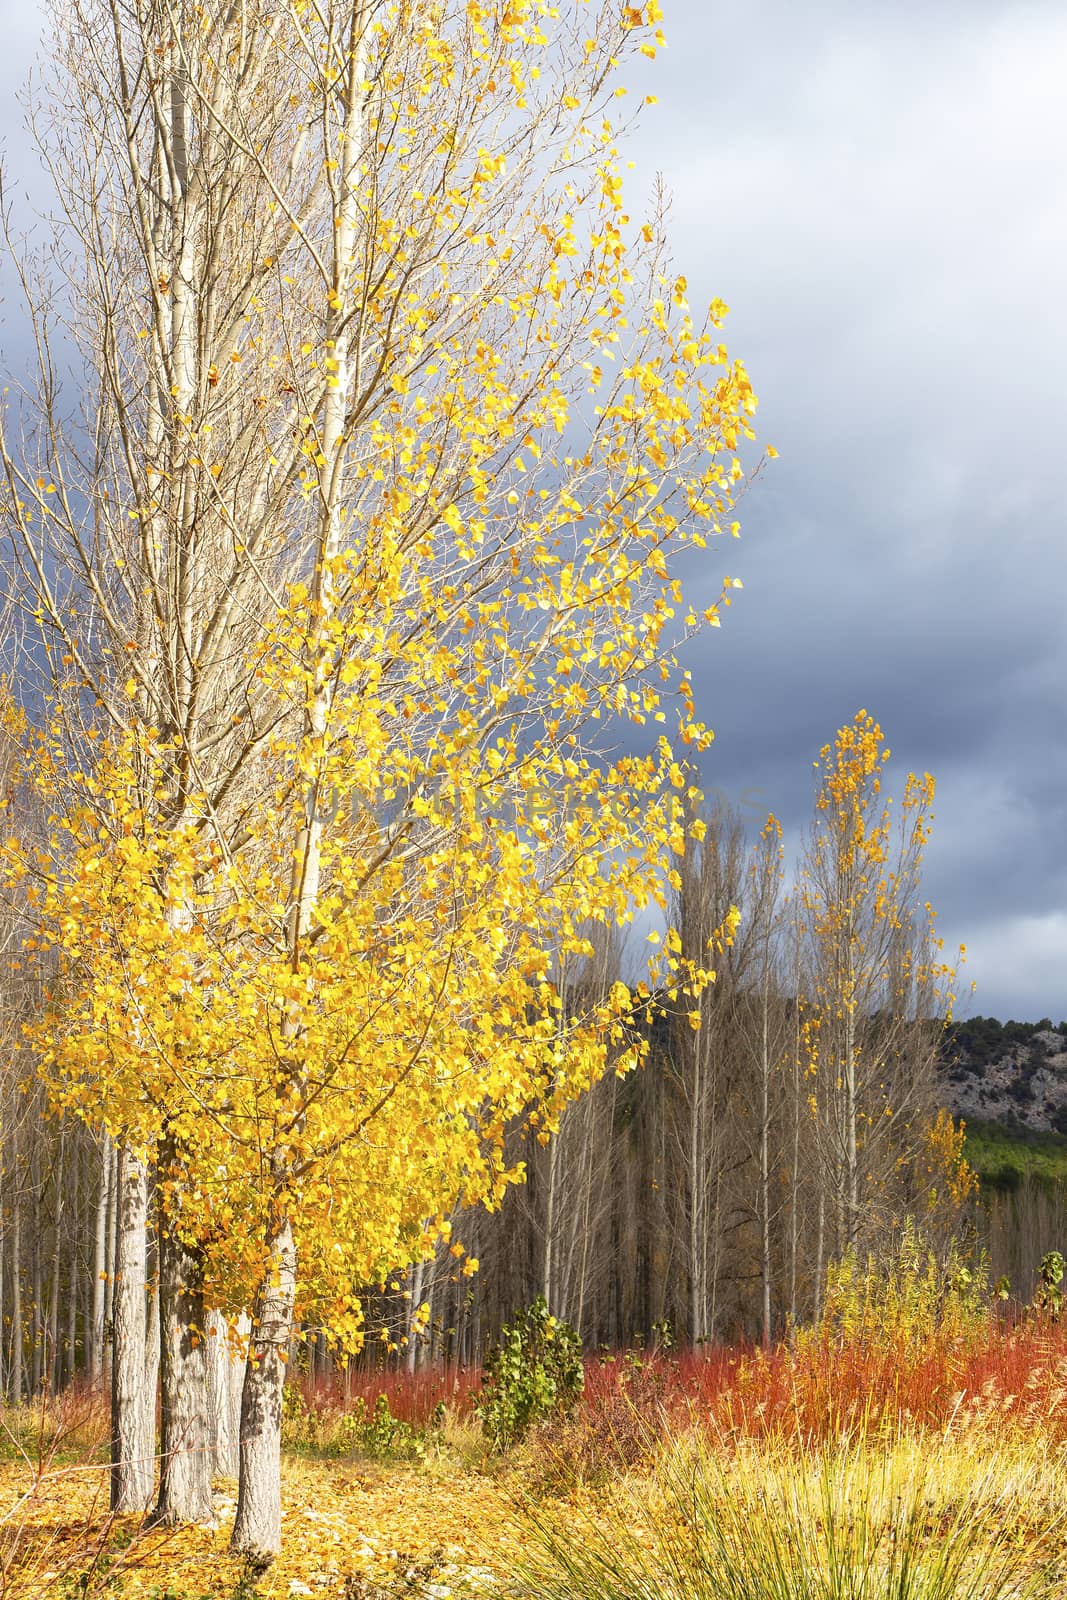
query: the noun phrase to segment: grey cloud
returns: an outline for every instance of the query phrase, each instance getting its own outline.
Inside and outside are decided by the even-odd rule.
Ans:
[[[947,936],[971,944],[979,1010],[1067,1014],[1067,872],[1064,867],[1067,781],[1067,549],[1065,545],[1067,312],[1061,288],[1067,263],[1067,18],[1059,4],[889,6],[763,2],[737,13],[679,2],[667,14],[669,49],[635,86],[661,96],[638,145],[638,187],[661,169],[674,196],[671,234],[695,304],[718,293],[731,304],[728,344],[747,361],[761,397],[760,430],[782,454],[743,509],[744,546],[719,554],[746,584],[722,632],[700,650],[695,675],[717,741],[704,762],[704,780],[728,792],[758,783],[796,840],[810,811],[816,750],[863,704],[881,719],[898,769],[931,769],[941,785],[926,884]]]

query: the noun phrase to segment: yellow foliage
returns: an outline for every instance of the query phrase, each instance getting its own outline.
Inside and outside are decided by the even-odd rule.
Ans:
[[[957,1123],[946,1109],[940,1107],[933,1121],[924,1132],[920,1172],[927,1186],[928,1209],[932,1212],[946,1205],[957,1214],[979,1192],[978,1174],[967,1161],[964,1154],[966,1126],[962,1121]]]
[[[625,210],[615,128],[589,109],[626,48],[656,51],[658,7],[464,6],[352,12],[352,35],[316,7],[288,0],[259,41],[182,22],[182,91],[221,110],[217,129],[258,127],[276,77],[244,108],[225,50],[285,59],[285,95],[236,201],[249,237],[225,235],[234,259],[201,261],[153,288],[134,389],[175,402],[128,433],[163,438],[146,464],[122,449],[121,526],[134,521],[143,566],[165,565],[159,595],[215,579],[130,651],[126,695],[110,697],[91,746],[68,743],[63,711],[83,685],[61,686],[46,726],[27,739],[27,778],[51,813],[45,840],[11,839],[0,858],[32,909],[36,955],[55,978],[30,1034],[53,1102],[149,1152],[167,1135],[184,1167],[169,1193],[184,1235],[204,1253],[211,1303],[237,1311],[273,1281],[283,1230],[295,1236],[302,1302],[346,1346],[362,1338],[353,1289],[431,1252],[455,1203],[495,1206],[523,1172],[507,1160],[504,1129],[537,1113],[546,1125],[609,1066],[623,1071],[639,1053],[630,1022],[646,998],[621,984],[567,1012],[554,977],[560,960],[589,954],[590,928],[616,928],[665,898],[685,832],[685,768],[671,745],[708,746],[679,649],[701,625],[682,594],[680,560],[727,529],[756,401],[747,372],[713,336],[725,306],[694,319],[680,278]],[[198,372],[163,382],[177,298],[186,292],[240,307]],[[218,575],[232,563],[255,600],[253,642],[230,645]],[[245,523],[264,504],[280,507],[263,553]],[[186,669],[194,640],[215,630],[218,655]],[[190,531],[188,507],[210,508]],[[696,994],[709,974],[684,972]]]

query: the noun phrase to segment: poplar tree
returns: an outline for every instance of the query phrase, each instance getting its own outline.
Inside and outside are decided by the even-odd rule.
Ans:
[[[815,1129],[820,1197],[816,1277],[829,1257],[871,1246],[893,1209],[897,1191],[895,1175],[917,1155],[934,1117],[934,1071],[938,1034],[951,1010],[955,968],[944,959],[931,905],[920,894],[922,859],[930,834],[935,783],[931,774],[907,774],[896,820],[882,786],[890,753],[875,717],[863,709],[820,751],[815,819],[802,857],[796,903],[803,943],[803,1031],[810,1110]]]
[[[252,1312],[241,1422],[237,1550],[269,1555],[280,1543],[279,1446],[285,1359],[302,1296],[313,1296],[335,1341],[353,1348],[363,1335],[352,1287],[434,1253],[456,1201],[494,1204],[522,1172],[505,1158],[504,1125],[517,1115],[553,1126],[564,1104],[618,1058],[636,998],[621,981],[572,1015],[550,979],[553,958],[589,954],[588,926],[621,923],[668,890],[684,840],[686,775],[674,746],[705,746],[680,645],[717,619],[734,579],[697,607],[683,594],[676,559],[727,530],[754,398],[745,371],[719,344],[720,302],[694,320],[684,279],[670,268],[659,213],[634,223],[622,202],[616,68],[633,49],[656,53],[658,8],[463,0],[240,0],[220,7],[153,0],[86,0],[55,11],[61,113],[40,124],[62,209],[61,294],[34,301],[43,382],[1,445],[13,566],[37,616],[52,665],[52,719],[34,749],[34,780],[54,805],[52,841],[33,855],[8,847],[11,870],[32,870],[37,933],[62,970],[61,999],[35,1035],[55,1101],[108,1128],[124,1147],[121,1188],[130,1240],[142,1235],[146,1163],[155,1156],[166,1285],[162,1517],[203,1514],[207,1311]],[[50,303],[77,337],[88,422],[64,426],[51,362]],[[144,1478],[121,1476],[139,1440],[118,1399],[116,1504],[144,1501]],[[669,962],[695,999],[708,975],[672,945]]]

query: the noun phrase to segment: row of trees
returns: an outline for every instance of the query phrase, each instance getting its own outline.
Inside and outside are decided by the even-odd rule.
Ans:
[[[588,1348],[659,1338],[666,1327],[690,1345],[740,1336],[769,1341],[818,1316],[826,1267],[847,1252],[891,1252],[904,1217],[916,1218],[931,1244],[948,1243],[974,1187],[960,1154],[960,1133],[938,1107],[937,1065],[950,970],[938,958],[928,915],[917,896],[930,786],[909,781],[898,827],[878,793],[886,753],[874,721],[863,712],[822,754],[822,785],[795,883],[786,891],[781,846],[773,820],[754,841],[735,817],[714,812],[690,833],[673,896],[671,925],[694,956],[713,944],[716,978],[699,996],[700,1028],[667,990],[630,1020],[648,1039],[642,1066],[622,1075],[610,1071],[558,1115],[553,1133],[514,1118],[504,1138],[508,1163],[525,1169],[526,1183],[508,1188],[498,1210],[459,1209],[432,1255],[359,1290],[371,1335],[363,1360],[476,1362],[515,1308],[542,1293],[552,1311],[578,1327]],[[10,1399],[82,1372],[99,1377],[112,1322],[118,1151],[78,1122],[49,1120],[43,1096],[31,1081],[21,1119],[9,1118],[0,1294],[7,1283],[7,1337],[0,1354]],[[623,978],[623,946],[610,938],[595,953],[558,964],[555,982],[567,1007],[582,1015]],[[211,1332],[212,1440],[217,1462],[232,1460],[231,1369],[224,1360],[224,1328],[216,1321]],[[334,1358],[329,1311],[311,1299],[289,1353],[312,1368]],[[158,1234],[148,1229],[148,1371],[158,1347]],[[841,1025],[850,1006],[858,1017],[851,1034]]]
[[[375,1302],[375,1315],[409,1361],[448,1352],[474,1361],[515,1307],[542,1293],[552,1311],[579,1328],[588,1347],[655,1340],[665,1325],[689,1345],[739,1336],[769,1342],[794,1326],[819,1319],[826,1268],[845,1254],[892,1253],[904,1218],[911,1215],[933,1248],[944,1248],[958,1231],[977,1186],[962,1156],[962,1132],[940,1108],[939,1059],[955,970],[943,959],[919,880],[934,787],[929,777],[907,779],[898,820],[880,791],[887,753],[874,719],[863,711],[823,751],[815,815],[792,882],[785,884],[779,829],[772,818],[755,841],[731,815],[714,812],[687,846],[673,898],[671,922],[683,952],[713,948],[716,979],[698,998],[699,1029],[688,1006],[663,993],[663,1009],[646,1025],[649,1050],[638,1072],[606,1076],[561,1115],[558,1131],[544,1144],[534,1130],[515,1135],[516,1153],[526,1162],[527,1183],[508,1193],[498,1214],[463,1214],[455,1225],[481,1266],[471,1283],[445,1271],[402,1280]],[[621,952],[610,944],[570,976],[566,989],[605,988],[620,978]],[[412,1327],[409,1308],[432,1292],[433,1316],[424,1331]]]

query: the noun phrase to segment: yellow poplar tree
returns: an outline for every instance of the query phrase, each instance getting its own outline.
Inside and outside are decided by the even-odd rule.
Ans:
[[[111,317],[125,365],[108,398],[117,447],[111,484],[90,501],[109,538],[89,540],[59,430],[44,426],[32,467],[5,446],[15,547],[45,623],[105,712],[74,747],[58,721],[37,749],[37,779],[54,798],[53,842],[32,859],[38,935],[62,966],[63,1000],[36,1032],[56,1099],[117,1131],[133,1151],[163,1150],[164,1224],[198,1260],[203,1302],[254,1313],[242,1408],[237,1549],[262,1554],[278,1548],[281,1387],[298,1296],[313,1295],[339,1342],[359,1342],[351,1287],[431,1251],[456,1200],[496,1203],[507,1181],[504,1123],[536,1108],[552,1120],[616,1050],[635,999],[621,983],[579,1016],[564,1016],[550,973],[553,951],[585,951],[589,924],[623,922],[673,881],[684,834],[685,772],[671,744],[704,747],[680,644],[717,620],[734,579],[699,609],[684,597],[676,560],[726,530],[754,400],[744,369],[719,344],[720,303],[694,322],[684,279],[669,270],[658,216],[635,224],[623,208],[614,73],[629,49],[657,50],[656,5],[300,0],[224,7],[101,3],[77,16],[114,100],[79,100],[117,121],[112,160],[123,184],[89,197],[128,246]],[[55,593],[49,561],[71,547],[81,594],[113,618],[113,660],[99,671],[86,645],[93,618]],[[124,236],[123,205],[159,203],[144,174],[164,152],[167,265],[152,253],[153,214]],[[695,997],[707,976],[670,946],[669,963]],[[123,584],[127,522],[145,580]],[[639,753],[607,755],[629,725]],[[78,83],[77,29],[67,68]]]
[[[930,834],[935,783],[931,774],[906,776],[898,822],[881,790],[889,754],[878,722],[863,709],[820,751],[816,817],[803,854],[797,900],[804,944],[801,981],[809,1102],[817,1132],[819,1211],[816,1276],[820,1276],[827,1236],[835,1256],[874,1242],[892,1212],[895,1176],[919,1149],[934,1114],[932,1068],[940,1025],[951,1013],[954,967],[941,958],[942,942],[934,933],[934,912],[919,896],[923,853]]]

